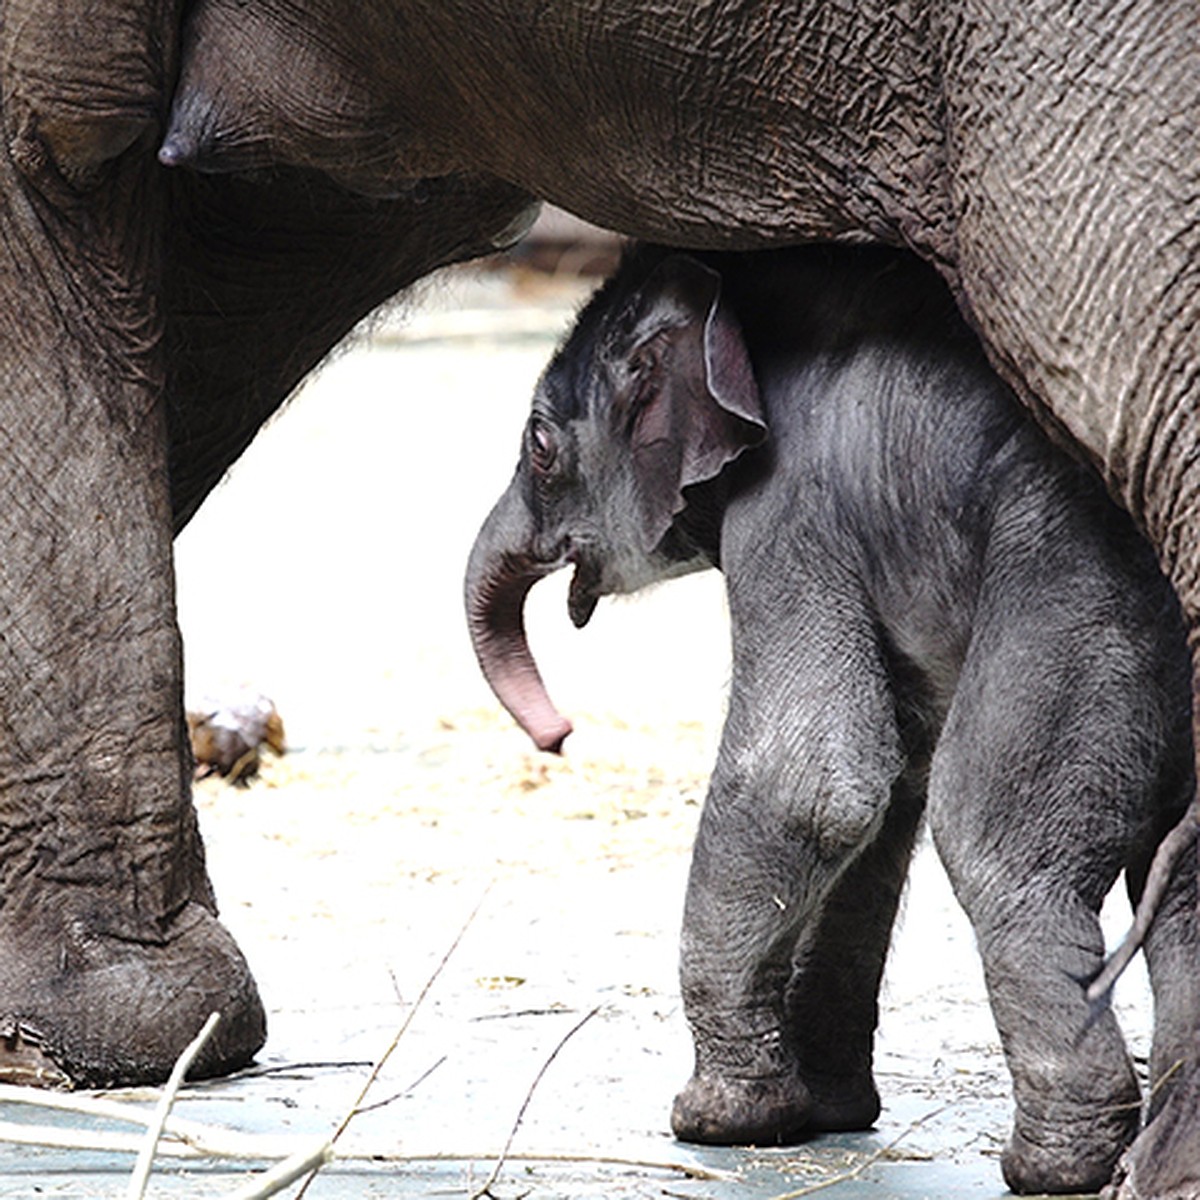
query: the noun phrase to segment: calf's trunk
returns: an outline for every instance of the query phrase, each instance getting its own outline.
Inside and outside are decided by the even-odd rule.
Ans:
[[[558,754],[572,727],[551,702],[528,645],[523,616],[524,600],[532,585],[560,564],[546,561],[535,553],[536,533],[515,481],[501,498],[481,528],[470,555],[465,586],[466,609],[471,640],[483,674],[499,700],[540,749]]]

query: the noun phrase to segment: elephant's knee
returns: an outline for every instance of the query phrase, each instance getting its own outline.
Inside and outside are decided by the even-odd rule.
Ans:
[[[755,750],[729,789],[750,799],[742,803],[754,811],[760,826],[768,823],[785,848],[802,846],[826,867],[848,862],[876,839],[891,804],[895,784],[905,765],[899,754],[885,760],[869,746],[860,746],[857,754],[846,754],[843,760],[813,764],[800,754],[768,757]]]

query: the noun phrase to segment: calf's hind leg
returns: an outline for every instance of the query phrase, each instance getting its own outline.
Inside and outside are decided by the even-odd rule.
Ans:
[[[988,669],[965,669],[934,762],[929,795],[930,823],[958,899],[972,922],[981,954],[991,1006],[1013,1082],[1015,1109],[1013,1132],[1001,1158],[1006,1184],[1016,1193],[1095,1192],[1108,1180],[1118,1156],[1138,1131],[1140,1088],[1111,1010],[1092,1019],[1085,988],[1102,964],[1105,949],[1097,911],[1124,863],[1129,828],[1122,809],[1127,800],[1106,793],[1122,775],[1100,759],[1121,750],[1071,710],[1071,698],[1029,681],[1029,671],[1002,671],[995,654]]]

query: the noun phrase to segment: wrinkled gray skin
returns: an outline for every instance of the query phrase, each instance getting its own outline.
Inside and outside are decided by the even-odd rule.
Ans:
[[[1200,49],[1188,0],[1135,0],[1123,5],[846,0],[691,5],[661,0],[516,0],[500,5],[468,0],[195,0],[153,0],[5,0],[0,7],[0,262],[10,301],[0,307],[0,426],[20,450],[3,483],[0,690],[0,1029],[37,1030],[55,1060],[81,1079],[158,1075],[212,1004],[228,1013],[229,1041],[205,1060],[206,1070],[242,1062],[261,1038],[261,1012],[240,955],[216,929],[189,797],[169,537],[297,380],[361,313],[426,271],[511,237],[533,193],[623,232],[692,247],[755,247],[809,239],[858,238],[909,245],[937,265],[1020,399],[1096,465],[1153,543],[1180,597],[1193,641],[1200,626],[1200,449],[1195,402],[1200,281]],[[1200,1076],[1182,1110],[1132,1162],[1127,1194],[1200,1194]],[[162,994],[135,1004],[143,976],[164,981]]]
[[[499,696],[542,748],[556,749],[569,728],[541,690],[519,626],[522,598],[534,579],[571,564],[570,616],[582,626],[603,594],[627,592],[679,572],[720,565],[727,580],[734,646],[729,712],[695,848],[684,918],[681,985],[695,1044],[695,1073],[674,1104],[673,1130],[687,1141],[775,1144],[818,1131],[870,1127],[880,1109],[871,1069],[880,975],[916,830],[923,811],[981,950],[992,1007],[1012,1076],[1017,1114],[1001,1167],[1014,1192],[1099,1190],[1138,1128],[1139,1086],[1111,1011],[1092,1017],[1085,993],[1104,956],[1097,910],[1123,868],[1136,898],[1157,840],[1185,809],[1192,791],[1187,650],[1175,599],[1144,542],[1090,472],[1051,447],[990,369],[936,274],[893,250],[817,247],[768,255],[692,256],[642,247],[593,300],[539,382],[514,479],[480,532],[467,573],[467,607],[478,658]],[[1176,873],[1146,947],[1156,1000],[1151,1113],[1161,1108],[1200,1011],[1194,862]]]

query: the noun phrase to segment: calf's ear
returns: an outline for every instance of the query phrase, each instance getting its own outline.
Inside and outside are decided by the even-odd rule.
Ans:
[[[722,297],[721,275],[688,255],[673,255],[658,264],[626,305],[605,353],[614,379],[613,408],[614,434],[631,455],[644,552],[653,551],[686,504],[684,489],[715,478],[727,464],[766,437],[766,422],[738,320]]]

